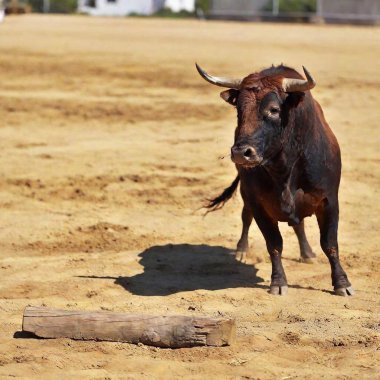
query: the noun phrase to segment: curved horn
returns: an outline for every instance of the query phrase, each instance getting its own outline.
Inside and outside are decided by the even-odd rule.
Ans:
[[[288,78],[284,78],[282,82],[282,87],[284,92],[303,92],[309,90],[310,90],[315,87],[316,83],[312,76],[311,75],[305,67],[303,65],[303,70],[307,79],[308,80],[298,79]]]
[[[196,68],[199,73],[204,79],[210,83],[215,85],[232,89],[239,89],[242,81],[242,79],[234,79],[223,77],[215,77],[210,75],[206,72],[196,63]]]

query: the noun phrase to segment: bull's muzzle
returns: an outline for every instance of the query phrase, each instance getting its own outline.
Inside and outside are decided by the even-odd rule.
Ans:
[[[262,160],[257,154],[256,149],[249,145],[234,145],[231,149],[231,159],[235,164],[245,166],[256,166],[260,164]]]

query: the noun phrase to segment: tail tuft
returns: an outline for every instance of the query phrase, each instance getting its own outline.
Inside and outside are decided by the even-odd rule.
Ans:
[[[207,200],[208,204],[205,205],[204,208],[208,209],[205,214],[206,215],[210,212],[212,212],[220,209],[224,206],[227,201],[231,199],[237,188],[240,180],[239,175],[238,175],[229,187],[225,188],[223,192],[218,196],[212,199]]]

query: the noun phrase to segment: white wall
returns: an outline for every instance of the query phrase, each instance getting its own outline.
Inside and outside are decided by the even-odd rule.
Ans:
[[[96,16],[125,16],[131,13],[136,13],[140,14],[147,15],[151,14],[157,11],[161,6],[163,2],[162,0],[117,0],[114,2],[110,2],[107,0],[96,0],[96,7],[90,7],[86,6],[86,0],[78,0],[78,12],[88,13],[88,14]]]
[[[170,9],[174,12],[178,12],[182,10],[187,10],[185,11],[193,12],[195,8],[195,0],[166,0],[165,3],[165,7]]]

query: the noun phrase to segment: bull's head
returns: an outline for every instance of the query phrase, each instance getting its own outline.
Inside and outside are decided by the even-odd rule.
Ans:
[[[310,73],[303,67],[306,80],[293,70],[284,67],[279,71],[268,69],[260,73],[252,74],[243,79],[234,79],[222,77],[215,77],[208,74],[196,64],[199,74],[207,81],[215,85],[228,88],[220,94],[223,99],[237,108],[238,120],[238,125],[235,132],[234,144],[231,149],[231,158],[234,163],[246,167],[253,167],[261,164],[265,160],[281,149],[281,137],[288,118],[287,109],[289,105],[289,94],[298,93],[298,98],[302,97],[302,93],[311,89],[315,86],[315,82]],[[290,77],[285,77],[283,72],[288,73]]]

